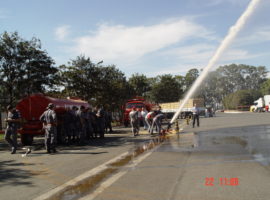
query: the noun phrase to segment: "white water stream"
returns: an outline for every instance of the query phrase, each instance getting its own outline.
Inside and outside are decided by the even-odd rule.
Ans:
[[[203,70],[201,74],[196,80],[184,98],[178,110],[173,117],[170,123],[172,124],[177,118],[181,112],[182,109],[187,102],[194,94],[205,78],[206,78],[209,71],[216,63],[223,53],[232,42],[239,32],[244,26],[246,22],[255,10],[261,0],[251,0],[247,8],[237,21],[235,25],[231,27],[226,37],[225,37],[216,51],[214,55],[209,61],[207,65]]]

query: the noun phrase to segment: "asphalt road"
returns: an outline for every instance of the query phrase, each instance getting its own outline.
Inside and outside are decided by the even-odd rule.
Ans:
[[[115,165],[116,170],[107,176],[102,182],[97,184],[88,194],[74,196],[66,196],[57,199],[75,199],[118,200],[178,200],[182,199],[189,200],[206,199],[210,200],[245,199],[263,199],[268,200],[270,196],[270,173],[269,168],[270,156],[270,113],[251,113],[231,114],[219,113],[213,118],[202,118],[200,127],[193,128],[182,123],[179,128],[183,129],[180,134],[170,135],[161,145],[157,145],[124,165]],[[22,151],[15,155],[11,155],[0,142],[0,181],[0,200],[33,199],[61,185],[87,171],[100,165],[124,152],[132,152],[142,145],[151,143],[153,138],[148,135],[144,135],[134,138],[128,130],[123,128],[116,134],[108,135],[106,139],[93,141],[91,145],[80,147],[61,147],[60,152],[54,155],[46,155],[43,149],[36,150],[27,157],[21,157]]]
[[[89,170],[96,167],[117,156],[125,152],[132,152],[139,146],[150,140],[152,138],[147,135],[142,135],[138,137],[131,136],[130,128],[119,128],[114,130],[114,134],[106,134],[104,139],[95,139],[86,146],[62,146],[58,147],[58,153],[49,155],[45,153],[45,151],[42,139],[35,139],[32,153],[25,157],[21,157],[26,151],[20,148],[15,155],[10,155],[10,149],[4,141],[0,141],[0,200],[27,200],[33,199],[46,192],[47,192],[56,187],[63,184]]]
[[[166,141],[149,156],[136,166],[124,169],[127,173],[105,189],[101,194],[97,195],[94,199],[99,200],[140,200],[196,200],[200,199],[215,200],[241,199],[246,200],[268,200],[270,197],[270,172],[269,168],[270,138],[270,113],[221,114],[214,118],[209,118],[201,119],[201,126],[197,128],[185,127],[183,131],[180,135],[173,137]]]

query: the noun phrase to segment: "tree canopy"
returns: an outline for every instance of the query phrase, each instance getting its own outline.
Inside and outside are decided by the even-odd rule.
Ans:
[[[41,41],[34,37],[29,40],[22,39],[17,32],[10,33],[4,32],[0,37],[0,102],[2,107],[8,104],[14,104],[23,97],[35,93],[46,93],[53,96],[60,97],[75,96],[88,101],[92,104],[102,104],[113,110],[115,108],[120,108],[126,100],[136,96],[142,96],[149,100],[157,103],[178,101],[191,86],[198,77],[200,73],[198,69],[192,68],[184,75],[177,74],[177,75],[166,74],[150,78],[143,74],[135,73],[127,80],[124,73],[113,64],[105,66],[93,63],[88,57],[82,56],[77,57],[66,64],[56,67],[53,60],[41,46]],[[204,98],[207,104],[223,103],[226,107],[234,108],[238,105],[248,105],[256,98],[261,95],[270,94],[270,81],[266,78],[268,72],[265,66],[253,66],[241,64],[232,64],[221,66],[208,74],[208,78],[201,84],[196,96]]]
[[[238,65],[234,64],[219,67],[217,70],[210,72],[207,79],[201,86],[201,90],[198,94],[204,98],[205,98],[206,102],[210,103],[216,102],[220,103],[227,96],[241,90],[246,90],[259,91],[262,85],[266,80],[267,73],[266,67],[261,66],[257,67],[243,64]]]
[[[153,83],[152,88],[150,94],[151,99],[155,102],[159,103],[168,102],[177,101],[182,97],[183,93],[183,88],[182,90],[183,85],[180,84],[172,75],[168,74],[164,75],[163,75],[156,77],[156,81]]]
[[[85,56],[79,56],[70,62],[68,66],[61,66],[61,84],[65,88],[63,92],[70,96],[75,96],[80,97],[94,104],[100,104],[107,105],[111,110],[113,105],[115,107],[119,107],[123,102],[130,94],[129,86],[123,73],[113,65],[107,66],[98,66],[91,62],[90,58],[86,58]]]
[[[240,90],[226,96],[223,100],[224,107],[227,109],[238,109],[240,105],[241,106],[249,106],[253,104],[253,102],[259,98],[260,94],[258,91],[252,90]]]
[[[136,73],[129,78],[129,84],[133,90],[133,96],[143,96],[145,97],[147,92],[150,90],[150,84],[146,76],[142,74]]]
[[[270,79],[267,79],[266,81],[262,83],[260,87],[260,91],[262,94],[263,95],[269,95],[270,93]]]
[[[190,69],[185,76],[185,91],[187,91],[192,85],[198,77],[199,75],[199,70],[195,68],[191,69]]]
[[[54,86],[56,78],[57,71],[58,71],[56,67],[54,67],[54,62],[51,57],[49,57],[46,51],[41,49],[41,41],[34,37],[30,40],[25,40],[20,37],[17,32],[11,33],[4,32],[0,37],[0,80],[2,96],[4,100],[2,105],[10,104],[14,104],[16,100],[21,98],[26,95],[33,93],[45,92]]]

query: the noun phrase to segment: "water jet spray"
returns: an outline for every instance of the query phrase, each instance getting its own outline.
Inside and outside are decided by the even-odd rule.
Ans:
[[[249,17],[251,16],[254,11],[261,0],[251,0],[247,8],[237,21],[235,25],[231,27],[227,35],[223,40],[216,51],[214,55],[209,61],[207,65],[203,70],[201,74],[196,80],[190,89],[180,105],[179,109],[178,110],[174,115],[168,126],[168,129],[172,125],[179,115],[182,109],[187,102],[194,94],[198,88],[202,83],[206,77],[209,71],[216,63],[222,54],[232,42],[239,32],[244,26]]]

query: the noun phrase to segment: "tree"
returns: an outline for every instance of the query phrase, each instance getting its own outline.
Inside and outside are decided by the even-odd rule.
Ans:
[[[186,83],[185,78],[185,76],[177,75],[174,77],[177,82],[184,88]]]
[[[113,65],[107,66],[97,66],[91,62],[90,58],[86,58],[85,56],[79,56],[70,62],[68,66],[61,66],[62,84],[65,88],[63,92],[70,96],[75,96],[80,97],[88,101],[93,104],[101,104],[112,110],[115,110],[115,108],[120,108],[124,101],[131,96],[130,92],[130,87],[126,80],[123,72],[122,72]]]
[[[204,98],[206,103],[209,104],[221,103],[224,98],[231,94],[236,92],[240,90],[251,90],[256,91],[260,90],[261,85],[265,80],[267,73],[266,67],[260,66],[258,67],[240,64],[241,65],[231,64],[232,65],[227,65],[219,67],[216,71],[210,72],[207,78],[201,86],[200,96]]]
[[[232,65],[227,65],[219,67],[217,70],[218,75],[221,79],[218,80],[222,82],[222,83],[224,90],[225,93],[227,94],[240,90],[246,90],[250,89],[253,90],[257,90],[261,87],[260,86],[265,80],[267,73],[267,71],[265,67],[261,66],[257,67],[246,65],[240,64],[242,65],[230,64]]]
[[[187,91],[192,85],[198,77],[199,75],[199,70],[195,68],[191,69],[187,72],[187,73],[185,77],[185,91]]]
[[[263,96],[264,95],[269,95],[270,93],[270,79],[267,79],[266,81],[261,84],[260,90]]]
[[[159,103],[168,102],[177,101],[182,97],[183,93],[182,85],[171,75],[168,74],[166,75],[159,76],[155,79],[157,79],[156,83],[153,84],[151,92],[151,99],[156,102]]]
[[[53,66],[54,62],[47,54],[47,52],[41,49],[41,41],[34,37],[30,40],[25,40],[20,37],[17,32],[11,33],[4,32],[0,38],[0,83],[1,83],[3,92],[8,100],[7,101],[8,104],[13,104],[19,99],[26,95],[39,92],[42,93],[51,88],[55,85],[56,75],[58,70]]]
[[[227,109],[238,109],[239,106],[248,106],[252,105],[255,100],[260,96],[260,93],[258,91],[250,90],[240,90],[230,94],[223,99],[224,107]]]
[[[134,92],[134,96],[143,96],[145,97],[147,92],[150,90],[150,85],[146,76],[145,75],[136,73],[132,75],[128,82],[129,82],[130,86],[133,88]]]
[[[115,110],[120,109],[124,102],[132,96],[130,92],[130,86],[126,80],[125,74],[118,69],[117,69],[115,65],[111,65],[104,67],[100,67],[101,69],[100,84],[100,88],[97,94],[97,101],[102,104],[107,106],[110,110]]]
[[[209,72],[209,74],[206,80],[201,84],[200,88],[197,93],[197,95],[199,98],[203,98],[206,105],[210,105],[214,106],[217,103],[221,102],[223,98],[222,87],[221,88],[220,83],[218,80],[219,77],[216,71],[211,71],[213,72]]]
[[[65,87],[64,92],[69,96],[76,96],[82,98],[86,100],[90,100],[95,97],[95,95],[98,91],[98,87],[101,73],[99,68],[95,67],[93,63],[91,62],[90,58],[86,58],[85,56],[79,56],[75,59],[70,61],[67,66],[64,65],[60,66],[62,79],[61,84]]]

